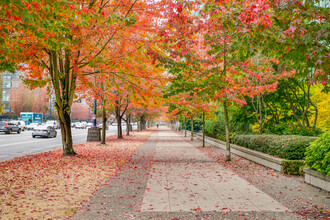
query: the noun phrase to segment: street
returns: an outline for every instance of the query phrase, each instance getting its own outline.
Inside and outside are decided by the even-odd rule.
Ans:
[[[32,131],[25,131],[18,134],[14,133],[10,134],[0,133],[0,161],[31,154],[48,151],[62,147],[61,140],[61,129],[57,129],[57,138],[42,138],[40,137],[32,138]],[[88,129],[78,129],[72,128],[73,144],[78,144],[86,142]],[[117,130],[117,126],[109,126],[109,130],[106,130],[107,136],[111,135],[116,134]],[[125,131],[125,126],[123,126],[123,131]]]

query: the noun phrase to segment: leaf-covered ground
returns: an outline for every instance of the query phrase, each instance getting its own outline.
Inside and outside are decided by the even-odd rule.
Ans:
[[[193,143],[198,149],[225,167],[233,171],[252,184],[280,202],[287,207],[292,210],[292,212],[305,219],[330,219],[329,198],[329,193],[305,184],[303,178],[298,176],[292,176],[283,174],[271,169],[247,160],[238,156],[232,154],[232,160],[229,162],[225,162],[225,151],[219,148],[208,146],[203,148],[199,141],[195,140]]]
[[[97,142],[79,144],[73,147],[78,156],[72,157],[62,157],[62,149],[11,159],[6,161],[0,162],[0,219],[61,219],[71,215],[78,210],[101,185],[114,174],[149,137],[151,134],[150,130],[142,132],[136,132],[122,140],[117,140],[115,136],[107,137],[107,145],[101,145]]]

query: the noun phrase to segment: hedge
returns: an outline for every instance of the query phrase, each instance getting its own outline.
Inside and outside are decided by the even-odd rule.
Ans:
[[[310,168],[315,170],[323,174],[323,175],[327,175],[330,176],[330,132],[325,132],[327,133],[322,134],[315,142],[311,143],[309,147],[307,148],[305,162]]]
[[[302,160],[286,160],[282,162],[283,170],[284,173],[290,175],[298,175],[303,176],[304,172],[303,173],[304,161]]]
[[[292,135],[281,135],[283,136],[277,135],[236,135],[232,137],[231,143],[254,150],[262,152],[270,155],[279,157],[283,159],[292,160],[300,160],[304,159],[306,149],[311,143],[317,139],[316,137],[311,137]]]

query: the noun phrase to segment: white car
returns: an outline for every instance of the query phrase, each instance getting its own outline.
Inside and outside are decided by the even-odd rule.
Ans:
[[[57,136],[57,132],[53,126],[49,125],[40,125],[36,127],[35,127],[32,133],[32,137],[35,138],[37,136],[44,137],[48,138],[53,137],[55,138]]]
[[[32,130],[39,125],[41,125],[41,123],[31,123],[27,126],[27,130]]]
[[[13,122],[17,124],[18,124],[18,127],[22,130],[20,131],[25,131],[26,127],[25,122],[21,120],[17,121],[11,121]]]
[[[56,129],[60,129],[60,125],[57,121],[53,120],[50,120],[46,122],[45,125],[48,126],[52,126]]]
[[[83,123],[76,123],[75,128],[78,129],[86,129],[87,126]]]

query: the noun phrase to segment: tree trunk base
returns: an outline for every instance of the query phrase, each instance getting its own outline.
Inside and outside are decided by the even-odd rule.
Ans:
[[[64,153],[61,155],[66,157],[67,155],[69,157],[74,156],[77,154],[74,152],[66,152],[68,153]]]

